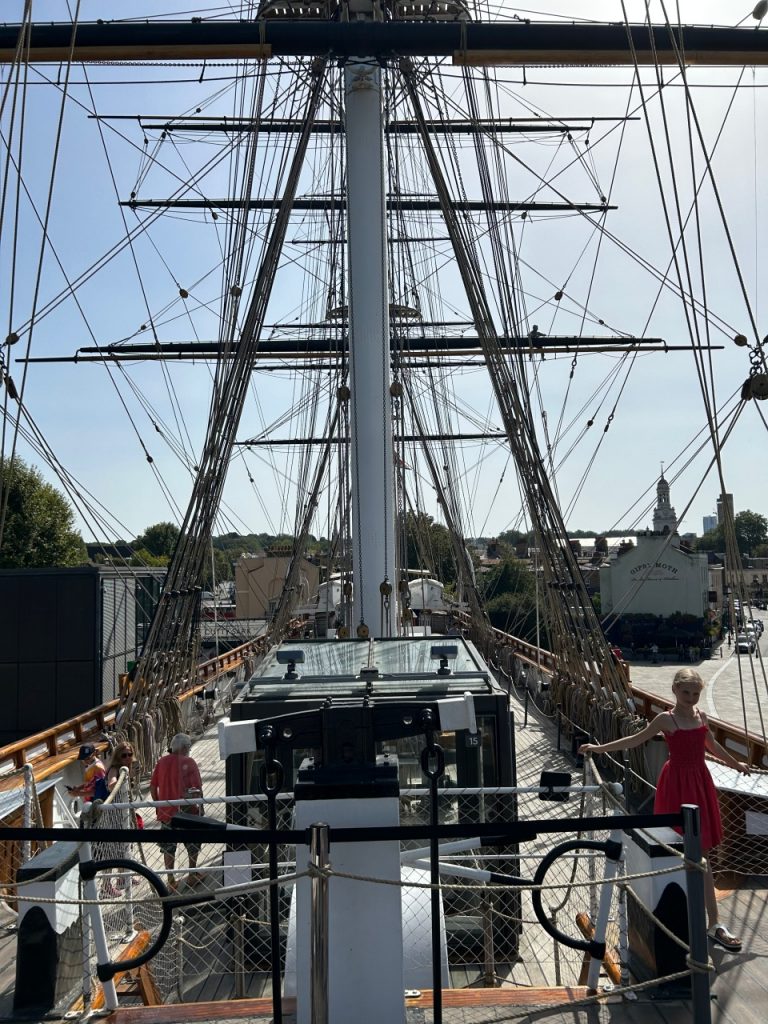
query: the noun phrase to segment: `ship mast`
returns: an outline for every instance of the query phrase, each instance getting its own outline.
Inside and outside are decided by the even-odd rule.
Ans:
[[[390,636],[398,631],[397,596],[395,565],[395,516],[392,427],[390,391],[389,280],[386,242],[382,86],[381,68],[375,58],[350,57],[345,68],[349,305],[351,421],[353,584],[353,625],[360,635]],[[361,0],[356,6],[359,18],[374,18],[373,0]]]
[[[559,546],[566,529],[540,455],[520,383],[502,347],[519,329],[510,314],[506,335],[497,331],[476,249],[455,216],[460,210],[431,137],[436,128],[410,57],[443,57],[458,65],[616,64],[621,65],[765,65],[768,61],[768,32],[694,26],[614,25],[471,21],[460,0],[443,0],[437,5],[350,0],[331,16],[330,7],[314,3],[266,1],[254,21],[184,21],[79,24],[0,25],[0,62],[46,62],[156,60],[314,58],[284,193],[267,200],[277,204],[276,226],[268,238],[240,335],[226,338],[227,370],[211,411],[209,435],[160,610],[153,623],[128,702],[138,715],[175,693],[194,662],[193,626],[203,563],[242,409],[290,216],[299,205],[298,184],[311,132],[326,95],[326,73],[334,66],[343,65],[345,87],[350,330],[352,344],[350,391],[353,491],[354,626],[363,634],[391,635],[398,631],[393,448],[390,397],[389,281],[385,241],[385,217],[382,66],[392,67],[406,91],[434,182],[439,183],[439,203],[471,306],[477,342],[489,367],[510,446],[525,484],[542,551],[547,540],[547,579],[556,634],[565,650],[563,674],[597,691],[601,666],[614,676],[608,650],[569,546]],[[505,266],[501,246],[495,249],[502,274]],[[237,200],[238,206],[255,202],[247,193]],[[495,211],[490,194],[483,196],[484,205]]]

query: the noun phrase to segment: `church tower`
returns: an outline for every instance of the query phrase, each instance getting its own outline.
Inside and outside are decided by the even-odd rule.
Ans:
[[[662,473],[657,486],[657,504],[653,514],[653,532],[658,533],[675,533],[677,529],[677,521],[675,511],[670,502],[670,487]]]

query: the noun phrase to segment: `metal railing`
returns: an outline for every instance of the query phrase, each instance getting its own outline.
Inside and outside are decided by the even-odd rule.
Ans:
[[[319,822],[309,831],[290,829],[256,829],[228,826],[218,821],[179,815],[174,819],[175,838],[182,842],[225,845],[228,849],[270,851],[268,870],[262,880],[175,894],[169,891],[158,873],[130,858],[93,859],[89,843],[131,842],[138,844],[157,843],[157,832],[116,829],[13,829],[9,838],[38,841],[52,839],[79,843],[80,855],[79,875],[84,884],[88,917],[97,942],[97,976],[105,987],[107,1007],[116,1006],[115,976],[150,963],[177,928],[178,916],[202,907],[216,907],[228,901],[233,908],[257,891],[272,893],[308,874],[311,893],[310,940],[310,1000],[312,1024],[326,1024],[334,1015],[328,1005],[329,948],[332,956],[333,936],[328,933],[335,879],[333,852],[348,844],[397,843],[426,866],[430,877],[433,1021],[441,1023],[443,982],[441,966],[445,936],[441,929],[441,878],[462,876],[457,851],[481,845],[507,849],[550,836],[562,838],[525,874],[462,868],[474,886],[490,886],[489,891],[530,892],[538,923],[557,943],[592,957],[588,986],[596,989],[600,964],[606,954],[606,925],[623,830],[683,825],[688,886],[688,918],[691,963],[701,968],[692,972],[692,991],[697,1022],[709,1021],[709,982],[706,970],[707,946],[697,808],[684,807],[682,815],[618,815],[481,823],[473,822],[444,824],[433,819],[425,825],[354,828],[332,828]],[[585,858],[595,855],[606,857],[606,872],[595,883],[599,903],[591,939],[570,935],[553,921],[541,902],[551,868],[561,858]],[[151,944],[133,960],[120,959],[109,947],[98,885],[99,875],[128,872],[145,885],[144,902],[154,908],[156,919]],[[272,975],[271,1010],[276,1024],[282,1023],[285,1010],[281,988],[281,964],[285,955],[282,932],[287,910],[278,900],[267,899],[262,905],[267,912],[269,943],[269,967]],[[305,847],[309,841],[311,853],[309,867],[286,873],[278,852],[294,847]],[[605,832],[609,826],[612,835],[605,841],[581,839],[584,834]],[[245,970],[242,940],[238,945],[236,929],[231,937],[234,953],[240,948],[241,971]],[[226,920],[236,921],[234,908]],[[372,884],[382,880],[371,878],[362,880]]]

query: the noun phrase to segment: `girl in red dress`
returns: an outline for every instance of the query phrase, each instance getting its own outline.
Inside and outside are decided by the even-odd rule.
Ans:
[[[668,745],[670,755],[659,776],[654,807],[655,813],[678,813],[683,803],[698,804],[700,811],[702,850],[705,855],[722,840],[722,829],[717,794],[705,761],[705,751],[709,751],[727,765],[745,774],[750,774],[749,767],[735,758],[717,742],[711,732],[705,715],[696,708],[705,683],[694,669],[682,668],[676,673],[671,687],[676,703],[672,710],[660,714],[638,733],[604,744],[584,744],[579,749],[579,753],[602,753],[634,748],[662,732]],[[735,936],[720,922],[712,872],[708,860],[705,881],[705,895],[708,920],[708,935],[714,943],[732,952],[741,951],[741,940]]]

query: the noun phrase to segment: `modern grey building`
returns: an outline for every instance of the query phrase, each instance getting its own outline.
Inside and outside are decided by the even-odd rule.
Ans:
[[[141,650],[161,589],[166,569],[101,566],[85,566],[74,568],[0,570],[0,693],[4,710],[0,724],[0,746],[22,738],[71,718],[117,696],[119,674],[126,672]]]
[[[722,493],[717,499],[716,507],[718,524],[722,524],[725,519],[725,509],[728,508],[732,522],[734,518],[734,501],[732,493]]]
[[[703,533],[705,534],[715,529],[718,525],[718,519],[716,515],[703,516]]]

